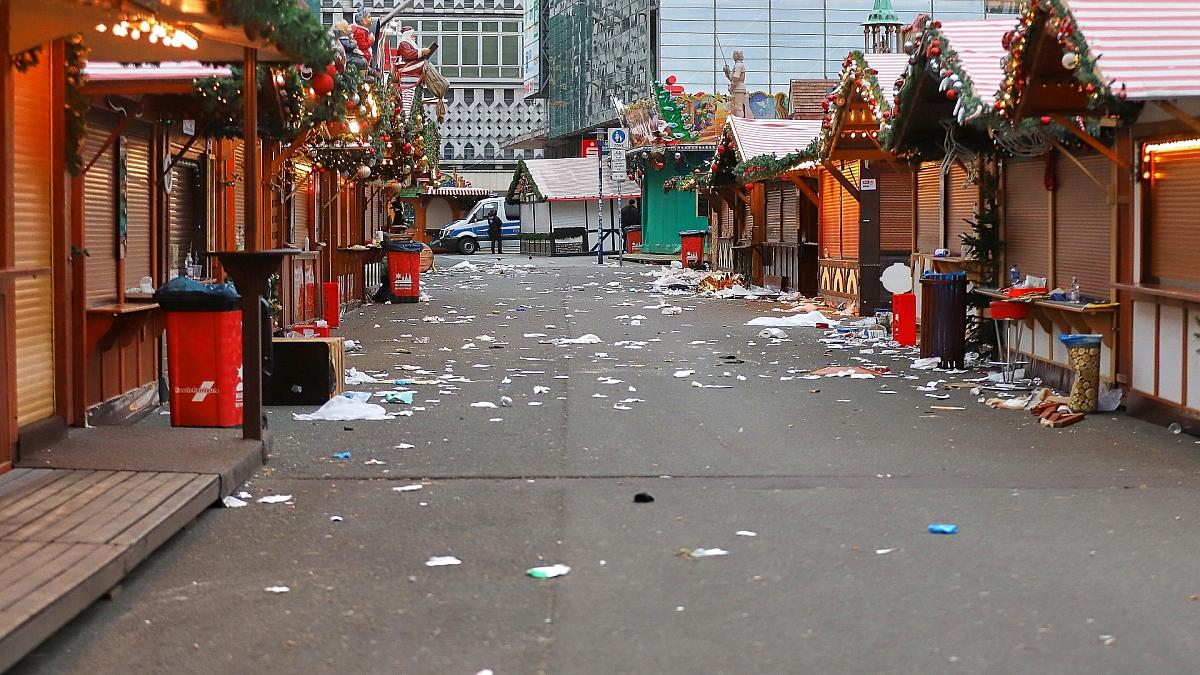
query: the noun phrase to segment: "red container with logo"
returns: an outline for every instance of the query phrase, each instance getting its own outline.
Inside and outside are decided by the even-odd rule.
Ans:
[[[330,328],[338,328],[340,324],[340,301],[339,284],[336,282],[322,282],[323,300],[323,310],[324,318]]]
[[[415,303],[419,301],[420,291],[420,276],[422,245],[416,242],[408,241],[391,242],[385,241],[382,246],[387,253],[388,282],[392,302]]]
[[[700,268],[704,261],[704,246],[708,232],[704,230],[690,230],[679,233],[681,244],[681,262],[684,268]]]
[[[167,340],[171,422],[175,427],[238,427],[243,421],[242,338],[241,311],[235,309],[220,311],[167,311]]]
[[[913,346],[917,344],[916,307],[916,293],[911,293],[893,294],[892,313],[892,323],[893,339],[901,345]]]

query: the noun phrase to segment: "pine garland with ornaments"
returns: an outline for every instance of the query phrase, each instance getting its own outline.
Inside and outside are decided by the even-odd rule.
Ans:
[[[770,155],[763,155],[741,162],[734,167],[733,173],[741,183],[750,183],[775,179],[790,171],[797,169],[802,164],[815,161],[818,156],[818,139],[814,140],[807,149],[777,157]]]
[[[738,164],[737,151],[732,131],[727,125],[716,147],[715,152],[708,166],[711,184],[716,185],[721,185],[735,182],[735,168]]]
[[[878,80],[878,71],[870,67],[862,51],[851,51],[844,60],[838,84],[822,104],[825,113],[817,145],[820,157],[827,157],[834,137],[840,130],[841,110],[849,104],[855,94],[869,105],[877,122],[881,124],[881,131],[890,131],[895,103],[895,97],[887,95]]]
[[[1034,44],[1030,41],[1042,38],[1042,31],[1050,31],[1061,49],[1061,66],[1075,78],[1077,92],[1086,96],[1087,105],[1090,110],[1100,110],[1123,117],[1131,114],[1137,108],[1126,101],[1126,92],[1124,86],[1114,89],[1112,81],[1105,80],[1098,65],[1100,56],[1093,53],[1068,6],[1063,0],[1036,0],[1029,3],[1015,28],[1004,35],[1003,43],[1009,54],[1004,61],[1004,77],[995,107],[1000,114],[1011,118],[1025,90],[1029,74],[1026,56]]]

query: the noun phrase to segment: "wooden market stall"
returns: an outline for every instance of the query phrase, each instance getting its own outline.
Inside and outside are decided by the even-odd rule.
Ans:
[[[838,85],[830,95],[818,147],[818,158],[824,170],[820,173],[819,292],[829,301],[845,305],[846,310],[866,314],[887,304],[879,279],[882,270],[894,262],[908,262],[913,249],[914,201],[913,169],[908,165],[897,161],[894,154],[881,146],[881,125],[894,108],[894,84],[908,66],[908,55],[893,53],[864,53],[855,51],[846,56]]]
[[[1195,334],[1200,315],[1200,276],[1195,265],[1200,256],[1194,225],[1200,179],[1200,73],[1195,59],[1183,58],[1161,68],[1164,57],[1195,52],[1192,28],[1200,25],[1200,7],[1184,0],[1128,4],[1114,14],[1109,3],[1093,0],[1055,1],[1030,7],[1013,35],[1004,93],[1007,112],[1015,119],[1046,117],[1061,122],[1107,162],[1104,207],[1091,206],[1091,228],[1108,224],[1110,278],[1114,298],[1119,301],[1116,364],[1117,379],[1125,386],[1130,410],[1162,421],[1176,420],[1194,432],[1200,427],[1200,339]],[[1111,127],[1123,122],[1110,145]]]
[[[822,127],[819,120],[752,120],[730,116],[713,166],[732,165],[731,180],[715,183],[709,191],[710,209],[710,255],[715,269],[740,272],[754,283],[812,296],[817,290],[818,169],[812,149]]]
[[[622,200],[640,198],[640,192],[636,183],[623,182],[624,186],[620,192],[606,164],[601,184],[597,159],[583,158],[539,159],[523,160],[519,162],[506,197],[507,202],[520,204],[522,240],[522,252],[556,255],[578,255],[595,254],[602,237],[605,251],[615,253],[619,247],[620,213]],[[598,214],[598,203],[602,209]]]

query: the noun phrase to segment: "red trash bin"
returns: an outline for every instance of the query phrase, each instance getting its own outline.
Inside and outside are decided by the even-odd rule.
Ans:
[[[420,243],[411,241],[385,241],[382,245],[387,254],[388,284],[392,302],[414,303],[419,301],[420,291],[420,282],[421,254],[424,248]]]
[[[323,310],[324,318],[330,328],[338,328],[340,324],[340,299],[339,284],[336,282],[322,282],[323,298]]]
[[[914,347],[917,343],[917,332],[915,312],[916,308],[916,294],[911,293],[894,294],[892,306],[893,311],[892,321],[893,339],[902,345]]]
[[[626,229],[626,252],[640,253],[642,244],[642,226],[633,226]]]
[[[195,289],[177,292],[166,286],[155,298],[166,311],[166,323],[170,411],[172,427],[238,427],[243,421],[242,331],[240,300],[236,295],[202,297]]]
[[[700,268],[703,264],[705,240],[709,233],[705,230],[688,230],[679,233],[681,244],[681,263],[686,268]]]

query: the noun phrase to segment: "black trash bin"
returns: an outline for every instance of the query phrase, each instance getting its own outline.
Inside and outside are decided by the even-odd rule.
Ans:
[[[920,280],[922,297],[920,354],[922,358],[938,357],[941,368],[963,368],[965,358],[966,326],[966,297],[967,279],[966,272],[940,273],[926,272]]]

